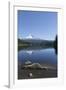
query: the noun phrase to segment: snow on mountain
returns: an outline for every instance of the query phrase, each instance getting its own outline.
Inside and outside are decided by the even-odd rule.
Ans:
[[[30,40],[34,39],[38,39],[39,40],[41,38],[37,38],[35,37],[31,34],[28,35],[28,36],[23,39],[30,39]]]
[[[33,35],[30,34],[25,38],[29,39],[33,39],[34,38]]]

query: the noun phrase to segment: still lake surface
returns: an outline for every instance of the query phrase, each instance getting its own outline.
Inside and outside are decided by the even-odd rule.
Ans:
[[[22,50],[18,51],[18,62],[21,64],[23,64],[27,61],[31,61],[33,63],[38,63],[48,65],[55,66],[57,69],[57,54],[54,48],[45,48],[47,49],[43,49],[31,50]]]

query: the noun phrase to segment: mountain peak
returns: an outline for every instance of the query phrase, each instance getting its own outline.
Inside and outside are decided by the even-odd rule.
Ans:
[[[33,35],[29,34],[26,38],[33,39],[34,38]]]

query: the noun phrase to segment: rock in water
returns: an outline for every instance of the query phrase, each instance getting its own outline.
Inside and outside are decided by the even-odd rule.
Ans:
[[[29,76],[32,77],[34,75],[31,73],[29,73]]]
[[[26,61],[25,64],[27,65],[31,64],[31,61]]]

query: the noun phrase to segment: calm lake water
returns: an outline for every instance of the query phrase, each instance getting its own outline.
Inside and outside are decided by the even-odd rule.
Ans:
[[[40,49],[34,50],[20,50],[18,53],[18,62],[22,64],[23,64],[27,61],[31,61],[33,63],[38,63],[48,65],[55,66],[56,68],[57,64],[57,56],[56,52],[54,48],[48,48],[46,49],[42,49],[38,50]]]

